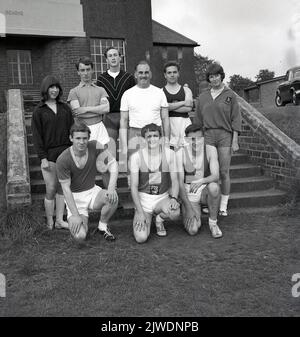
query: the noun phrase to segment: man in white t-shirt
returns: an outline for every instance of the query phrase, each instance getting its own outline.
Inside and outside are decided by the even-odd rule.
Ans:
[[[119,132],[122,152],[126,157],[122,160],[124,165],[127,161],[127,153],[129,155],[136,151],[145,142],[141,136],[141,130],[145,125],[153,123],[162,127],[163,134],[165,142],[169,142],[170,134],[170,126],[168,112],[168,105],[166,97],[163,91],[159,88],[150,84],[152,76],[150,65],[145,61],[140,61],[135,68],[135,77],[137,81],[137,85],[127,90],[122,96],[120,109],[121,113],[120,128]]]

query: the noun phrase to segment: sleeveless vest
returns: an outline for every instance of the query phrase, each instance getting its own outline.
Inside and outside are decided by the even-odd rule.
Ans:
[[[192,144],[189,144],[183,148],[183,153],[184,159],[183,157],[184,172],[185,176],[184,181],[187,184],[189,184],[196,180],[200,179],[204,177],[204,173],[206,156],[204,142],[204,138],[202,138],[202,151],[200,151],[196,154],[192,147]]]
[[[139,182],[138,191],[153,195],[159,195],[167,192],[171,185],[171,180],[169,170],[169,166],[166,158],[165,153],[162,148],[161,155],[161,163],[156,171],[151,171],[146,164],[141,150],[139,150],[139,154],[141,161],[141,165],[139,173]]]
[[[172,94],[167,91],[165,87],[163,87],[163,90],[166,96],[168,104],[169,103],[173,103],[186,100],[185,99],[185,92],[183,86],[181,86],[179,91],[175,94]],[[180,117],[187,118],[189,117],[188,113],[181,113],[173,111],[169,111],[169,117]]]

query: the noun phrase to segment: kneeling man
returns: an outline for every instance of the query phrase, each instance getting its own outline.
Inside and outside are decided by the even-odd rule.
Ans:
[[[130,159],[131,194],[135,205],[135,213],[133,223],[133,233],[135,238],[138,243],[142,243],[146,241],[150,233],[150,229],[153,215],[155,215],[156,232],[158,236],[166,236],[167,234],[163,223],[165,219],[176,220],[180,214],[180,205],[177,199],[179,190],[175,153],[168,148],[162,145],[161,136],[161,127],[152,123],[143,127],[140,135],[146,139],[146,146],[133,154]]]
[[[90,128],[81,122],[73,124],[70,130],[70,139],[73,145],[64,151],[57,159],[57,175],[62,187],[67,207],[67,215],[70,231],[75,240],[80,242],[85,240],[88,230],[88,210],[101,210],[101,214],[98,229],[103,235],[106,240],[111,241],[116,240],[107,225],[109,220],[116,210],[118,203],[118,197],[116,191],[116,185],[118,174],[118,166],[116,161],[112,155],[101,144],[96,141],[89,141],[90,133]],[[94,184],[97,172],[104,172],[108,169],[110,173],[110,179],[107,191]]]
[[[185,130],[187,144],[176,152],[176,159],[178,168],[180,195],[183,205],[183,219],[185,228],[190,235],[196,235],[201,225],[201,204],[208,205],[209,213],[209,217],[208,221],[210,230],[214,238],[218,238],[222,237],[222,233],[217,224],[217,217],[220,200],[219,175],[219,166],[217,154],[209,145],[204,146],[204,139],[202,130],[200,126],[191,124]]]

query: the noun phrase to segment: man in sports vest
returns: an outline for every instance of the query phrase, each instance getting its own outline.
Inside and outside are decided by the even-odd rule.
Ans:
[[[133,233],[135,238],[138,243],[142,243],[146,241],[150,233],[151,222],[154,214],[157,236],[166,236],[167,234],[163,223],[165,219],[169,219],[173,220],[177,219],[180,213],[180,205],[177,199],[179,190],[175,154],[173,151],[161,144],[161,127],[153,123],[143,126],[140,134],[145,138],[146,146],[130,156],[131,193],[135,206],[135,213],[133,221]]]
[[[218,183],[219,179],[219,168],[218,159],[214,151],[210,151],[210,148],[204,145],[204,139],[202,130],[200,126],[191,124],[185,129],[187,144],[176,151],[176,158],[179,175],[179,183],[180,195],[183,205],[183,218],[185,228],[190,235],[196,235],[201,225],[201,203],[208,205],[209,213],[209,217],[208,222],[211,233],[214,238],[218,238],[222,237],[222,233],[217,224],[217,218],[220,199],[220,188]]]
[[[164,66],[164,75],[167,82],[163,89],[168,101],[169,106],[170,132],[170,145],[176,148],[184,144],[185,128],[191,124],[191,122],[188,113],[192,111],[193,103],[192,91],[186,86],[182,86],[178,83],[180,67],[178,63],[174,61],[168,61]]]

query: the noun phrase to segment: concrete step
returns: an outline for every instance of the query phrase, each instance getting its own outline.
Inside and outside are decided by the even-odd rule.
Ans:
[[[46,191],[45,186],[44,180],[40,179],[33,179],[35,180],[31,180],[31,193],[34,194],[45,194]],[[127,175],[121,173],[119,176],[117,183],[118,193],[125,194],[130,194],[130,191],[128,187],[127,179]],[[96,176],[96,184],[101,187],[103,188],[103,184],[102,179],[100,176]]]
[[[283,203],[287,201],[287,192],[273,188],[270,189],[259,191],[239,192],[231,194],[228,204],[228,207],[238,208],[243,207],[260,207],[273,206],[277,204]]]
[[[287,201],[287,196],[286,192],[273,188],[270,189],[259,191],[242,192],[236,193],[232,193],[229,200],[228,204],[228,208],[234,208],[234,209],[243,207],[248,208],[252,208],[271,207]],[[134,205],[132,199],[127,198],[129,200],[122,200],[122,205],[123,209],[128,210],[134,210]]]
[[[243,192],[263,190],[269,189],[274,187],[274,183],[273,179],[268,177],[262,176],[254,176],[256,177],[251,177],[237,178],[231,179],[231,193],[239,192]],[[130,194],[130,191],[128,187],[127,178],[127,174],[120,172],[118,180],[118,192],[123,194],[127,193]],[[31,182],[31,193],[45,193],[45,185],[43,179],[32,179]],[[101,176],[99,175],[96,180],[97,185],[103,187],[102,180]]]
[[[235,178],[231,179],[231,193],[240,192],[246,192],[264,190],[270,189],[274,187],[274,181],[271,177],[261,176],[255,176],[251,177]]]
[[[260,167],[256,165],[252,164],[240,164],[238,165],[232,165],[230,168],[230,176],[232,179],[239,178],[250,177],[259,176],[263,173]],[[43,179],[39,164],[34,166],[30,166],[30,178],[33,180],[41,180]],[[37,161],[37,158],[32,160]],[[121,173],[124,174],[126,173]]]

